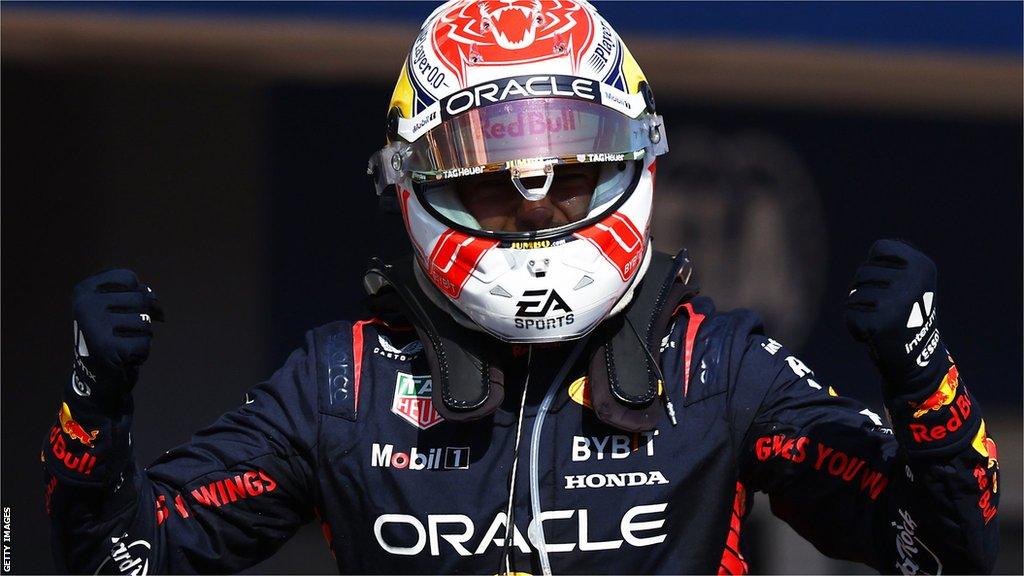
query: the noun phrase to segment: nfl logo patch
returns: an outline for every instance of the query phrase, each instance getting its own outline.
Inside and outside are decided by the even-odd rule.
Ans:
[[[398,371],[394,397],[392,405],[392,412],[418,428],[425,430],[443,421],[442,417],[434,408],[432,398],[432,381],[430,376],[416,376],[404,373]]]

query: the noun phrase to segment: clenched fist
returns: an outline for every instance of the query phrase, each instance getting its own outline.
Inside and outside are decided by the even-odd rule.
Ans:
[[[111,399],[127,393],[134,385],[138,376],[138,368],[148,357],[153,333],[151,325],[153,320],[163,321],[163,313],[152,290],[139,282],[134,272],[121,268],[100,273],[80,282],[73,291],[74,337],[74,373],[72,383],[73,391],[80,396],[92,396],[96,399]]]
[[[937,310],[938,306],[936,266],[929,257],[905,242],[898,240],[878,240],[872,245],[866,261],[856,271],[846,305],[846,323],[852,335],[869,346],[873,359],[889,385],[903,385],[926,380],[934,380],[934,376],[947,370],[946,353],[937,325]]]

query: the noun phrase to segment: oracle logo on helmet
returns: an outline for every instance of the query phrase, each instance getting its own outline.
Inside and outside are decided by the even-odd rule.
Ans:
[[[441,102],[442,119],[446,119],[472,109],[494,103],[530,98],[547,97],[566,97],[589,101],[600,102],[600,83],[586,78],[558,75],[539,75],[537,76],[522,76],[506,78],[477,85],[452,94]]]

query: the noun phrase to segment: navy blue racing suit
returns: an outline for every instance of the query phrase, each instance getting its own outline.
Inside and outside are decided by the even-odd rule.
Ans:
[[[953,365],[934,393],[914,406],[888,404],[891,427],[857,400],[839,395],[779,343],[765,336],[755,313],[719,311],[703,296],[679,308],[664,346],[661,365],[678,424],[665,417],[654,431],[633,434],[606,426],[592,413],[582,366],[559,383],[536,446],[530,441],[539,406],[565,351],[536,345],[506,377],[507,400],[493,415],[467,424],[444,421],[432,406],[429,371],[412,332],[377,319],[329,324],[308,332],[305,342],[269,380],[250,389],[245,402],[145,468],[130,457],[131,404],[101,411],[68,389],[64,407],[43,445],[47,508],[53,522],[53,547],[59,570],[91,573],[234,572],[270,556],[305,522],[319,520],[341,573],[493,573],[504,569],[508,490],[522,384],[530,372],[508,548],[515,571],[540,571],[531,524],[540,524],[553,573],[745,573],[741,530],[755,491],[768,494],[772,510],[828,556],[863,562],[884,573],[991,572],[997,548],[998,462],[978,407]],[[535,450],[541,515],[535,518],[530,510],[530,456]]]

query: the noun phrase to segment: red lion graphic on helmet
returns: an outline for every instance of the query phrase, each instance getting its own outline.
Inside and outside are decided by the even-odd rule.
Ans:
[[[466,66],[525,63],[566,56],[570,56],[577,67],[579,57],[592,42],[594,26],[589,13],[574,0],[490,0],[471,2],[467,0],[452,5],[438,20],[432,32],[433,47],[445,65],[463,82]]]

